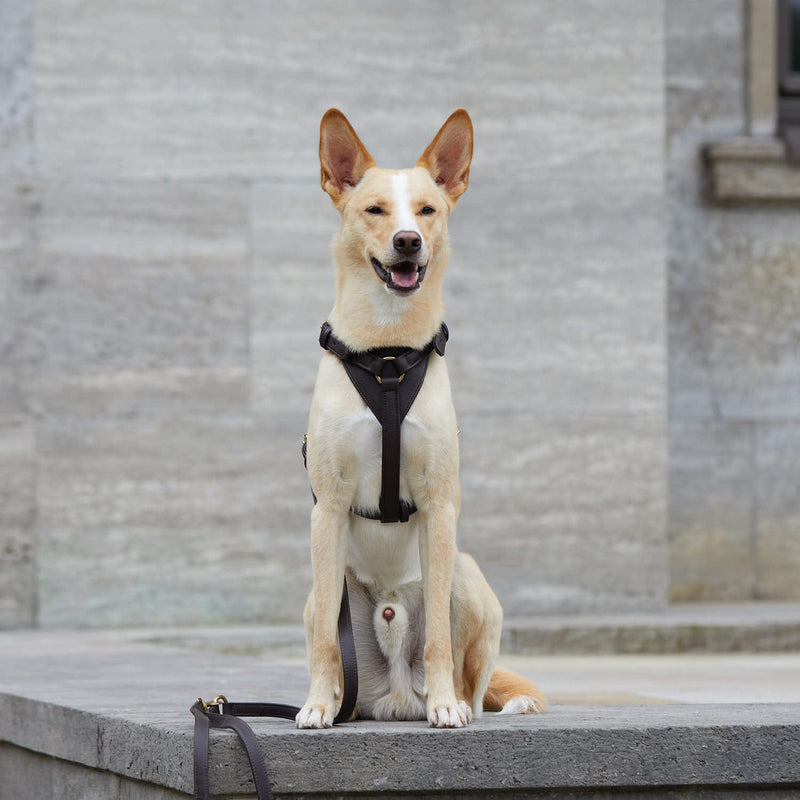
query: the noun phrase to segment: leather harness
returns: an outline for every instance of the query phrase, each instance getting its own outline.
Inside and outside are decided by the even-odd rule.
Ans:
[[[351,508],[352,513],[384,523],[406,522],[417,509],[414,503],[399,497],[400,467],[400,428],[423,383],[430,354],[434,351],[443,357],[449,333],[444,323],[431,341],[421,350],[406,348],[380,348],[362,352],[353,352],[333,334],[332,327],[326,321],[321,328],[320,345],[340,359],[351,381],[382,427],[382,484],[378,511]],[[300,711],[299,707],[277,703],[252,703],[230,702],[220,694],[211,702],[198,699],[190,709],[194,717],[194,766],[195,800],[210,800],[209,765],[209,738],[211,729],[231,729],[238,735],[247,752],[258,800],[274,800],[265,763],[253,730],[239,717],[275,717],[293,720]],[[354,713],[358,690],[357,660],[345,577],[338,621],[338,631],[344,679],[342,704],[333,724],[347,722]],[[302,453],[305,461],[307,444],[304,440]]]
[[[443,358],[449,333],[445,322],[427,345],[421,349],[387,347],[360,352],[351,351],[346,344],[336,337],[330,324],[326,321],[322,326],[319,341],[321,346],[339,358],[351,382],[382,427],[382,478],[378,510],[351,508],[351,512],[359,516],[384,523],[406,522],[417,509],[413,501],[400,498],[400,436],[401,424],[419,393],[426,374],[429,355],[434,351]],[[305,461],[306,445],[304,440],[303,453]]]

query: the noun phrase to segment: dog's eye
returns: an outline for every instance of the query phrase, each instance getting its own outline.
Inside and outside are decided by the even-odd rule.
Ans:
[[[385,213],[381,207],[376,205],[372,205],[366,209],[366,213],[380,215]]]
[[[430,215],[436,213],[436,211],[433,207],[426,205],[421,209],[419,213],[423,215]]]

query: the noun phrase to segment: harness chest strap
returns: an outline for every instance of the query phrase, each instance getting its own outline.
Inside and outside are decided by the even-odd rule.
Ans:
[[[320,345],[340,359],[352,383],[382,427],[382,461],[379,515],[354,509],[355,514],[387,523],[408,521],[410,515],[416,511],[416,505],[399,497],[400,471],[400,430],[402,422],[420,391],[426,373],[429,355],[434,352],[443,357],[450,332],[444,322],[433,339],[421,350],[406,348],[380,348],[363,352],[353,352],[335,336],[331,325],[326,321],[321,328]]]

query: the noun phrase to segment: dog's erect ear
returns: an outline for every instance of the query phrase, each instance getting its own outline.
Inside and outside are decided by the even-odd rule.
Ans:
[[[468,185],[469,171],[473,149],[473,130],[471,120],[466,110],[462,108],[454,112],[446,121],[418,161],[417,166],[426,168],[431,174],[437,184],[441,186],[453,202],[466,191]]]
[[[375,162],[342,112],[333,108],[325,113],[321,121],[319,150],[321,169],[321,183],[323,190],[330,195],[335,205],[339,206],[344,194],[358,183],[367,169],[375,166]]]

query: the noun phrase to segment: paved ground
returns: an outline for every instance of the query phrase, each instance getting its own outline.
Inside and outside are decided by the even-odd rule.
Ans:
[[[751,603],[747,604],[692,604],[673,606],[659,613],[558,616],[542,616],[506,620],[505,652],[499,662],[538,682],[554,703],[574,705],[620,705],[666,703],[777,703],[800,702],[800,603]],[[271,662],[293,664],[301,671],[305,669],[304,635],[299,626],[133,631],[120,635],[137,640],[165,643],[191,649],[209,649],[234,654],[253,655]],[[635,651],[635,655],[597,654],[612,646]],[[668,652],[683,643],[699,652],[679,654]],[[595,655],[573,654],[579,644]],[[536,655],[517,654],[529,646]],[[551,654],[561,646],[570,654]],[[666,649],[669,654],[658,654],[659,648]]]
[[[609,655],[501,655],[500,664],[532,679],[540,685],[554,704],[585,705],[614,705],[680,703],[800,703],[800,652],[782,653],[760,653]],[[238,628],[226,631],[218,629],[186,631],[134,632],[126,635],[134,638],[180,645],[189,649],[211,648],[231,653],[253,655],[271,662],[295,665],[298,670],[305,671],[305,657],[302,631],[298,628]]]
[[[347,792],[416,791],[427,797],[434,788],[470,798],[483,791],[559,789],[552,797],[574,797],[572,790],[641,786],[661,791],[651,797],[676,797],[668,787],[726,787],[726,797],[754,800],[754,785],[782,800],[800,788],[800,653],[759,654],[693,655],[502,656],[501,663],[535,679],[551,698],[551,713],[535,717],[488,715],[462,732],[437,732],[436,762],[430,762],[431,729],[423,722],[391,723],[357,722],[324,733],[301,731],[283,720],[259,721],[255,727],[276,787],[295,796],[343,797]],[[141,797],[165,798],[162,788],[190,793],[192,784],[190,705],[198,694],[211,698],[220,691],[232,699],[302,703],[307,685],[301,632],[294,628],[179,631],[0,632],[0,771],[18,781],[10,795],[21,800],[61,800],[61,785],[87,787],[84,796],[126,796],[120,787],[129,780]],[[218,791],[232,795],[249,791],[247,759],[234,736],[217,735],[212,752]],[[406,763],[427,763],[429,769],[407,770]],[[31,789],[34,776],[50,789]],[[118,795],[107,792],[111,784],[119,788]]]
[[[503,656],[502,664],[538,681],[554,703],[615,705],[647,703],[789,703],[800,702],[800,654],[780,654],[604,656]]]
[[[501,654],[500,663],[536,681],[554,704],[579,705],[626,705],[680,703],[800,703],[800,651],[792,652],[743,653],[544,655]],[[288,665],[294,691],[302,691],[306,678],[304,638],[300,626],[108,631],[36,631],[0,632],[0,652],[13,661],[22,656],[28,663],[40,662],[40,670],[60,654],[97,648],[129,653],[136,643],[166,645],[168,649],[234,655],[253,656],[272,667]],[[753,604],[747,607],[734,605],[678,607],[650,620],[632,615],[565,618],[546,617],[533,619],[529,625],[558,631],[561,639],[578,629],[619,630],[621,625],[641,627],[647,621],[653,631],[680,624],[707,631],[711,639],[721,627],[770,625],[777,620],[795,630],[800,620],[800,604],[766,605]]]

